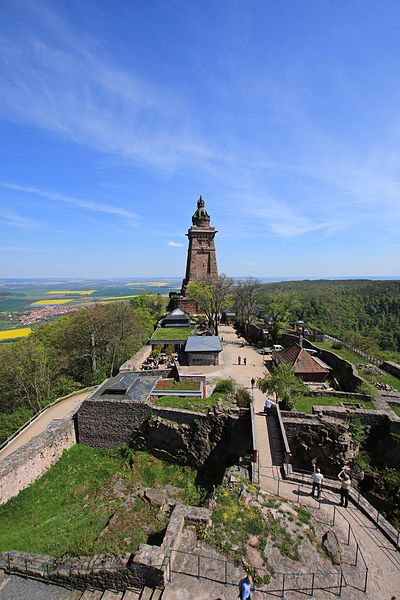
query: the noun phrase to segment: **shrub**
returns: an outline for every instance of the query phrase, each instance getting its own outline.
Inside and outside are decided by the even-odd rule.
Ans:
[[[374,385],[364,382],[365,383],[360,383],[357,387],[357,393],[358,393],[371,396],[373,400],[376,400],[378,393],[376,388]]]
[[[342,350],[344,347],[343,343],[339,342],[333,342],[331,347],[335,350]]]
[[[354,443],[359,447],[361,447],[365,440],[366,435],[364,427],[358,417],[354,415],[349,420],[349,429]]]
[[[233,394],[235,390],[235,384],[233,379],[232,378],[228,378],[226,379],[220,379],[217,383],[214,392],[221,393],[229,394]]]
[[[249,391],[244,387],[242,386],[238,386],[235,393],[235,399],[238,407],[244,408],[248,408],[250,405],[251,399],[251,395]]]

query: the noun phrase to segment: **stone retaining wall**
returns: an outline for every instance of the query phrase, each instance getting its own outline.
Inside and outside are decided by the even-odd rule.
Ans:
[[[78,438],[78,442],[91,446],[105,448],[110,448],[129,443],[134,433],[142,427],[149,417],[151,413],[151,408],[148,402],[142,402],[126,400],[112,399],[89,399],[84,401],[75,416],[77,424]]]
[[[177,409],[165,407],[161,407],[151,406],[151,412],[153,416],[158,417],[172,421],[176,423],[181,424],[193,425],[194,421],[207,421],[207,414],[181,409]]]
[[[6,502],[32,483],[57,462],[64,450],[73,446],[76,441],[74,423],[71,417],[60,420],[53,420],[43,432],[5,458],[0,463],[0,505]]]
[[[145,345],[136,352],[133,356],[120,366],[119,371],[122,372],[138,371],[143,362],[149,357],[152,351],[151,345]]]
[[[398,378],[400,378],[400,365],[391,361],[385,361],[379,366],[383,369]]]

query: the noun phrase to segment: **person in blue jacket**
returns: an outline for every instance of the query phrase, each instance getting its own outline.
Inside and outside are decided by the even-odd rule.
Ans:
[[[240,600],[251,600],[251,589],[253,581],[252,577],[251,575],[247,575],[245,579],[241,582],[240,589]]]

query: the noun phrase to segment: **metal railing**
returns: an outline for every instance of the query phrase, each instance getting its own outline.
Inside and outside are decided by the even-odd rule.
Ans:
[[[378,527],[391,543],[393,543],[397,551],[400,551],[400,531],[390,524],[384,516],[374,507],[373,507],[357,488],[350,487],[349,492],[349,497],[355,506],[356,506]],[[285,480],[294,482],[303,487],[312,485],[311,478],[312,472],[300,469],[293,469],[291,476],[286,476]],[[340,490],[340,484],[335,477],[324,476],[325,487],[326,485],[335,492]],[[301,482],[296,481],[301,476]]]

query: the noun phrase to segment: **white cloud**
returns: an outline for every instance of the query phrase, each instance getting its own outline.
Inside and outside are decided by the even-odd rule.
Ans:
[[[184,246],[184,245],[185,244],[172,241],[170,241],[166,243],[169,247],[176,248],[180,248]]]
[[[1,209],[0,207],[0,222],[16,227],[24,229],[36,229],[40,228],[40,224],[38,222],[28,218],[19,214],[15,210]]]
[[[31,194],[51,200],[70,204],[82,209],[121,217],[131,219],[138,218],[137,214],[122,208],[109,204],[95,202],[58,193],[40,189],[38,188],[26,186],[11,182],[0,182],[1,187],[14,191]]]

